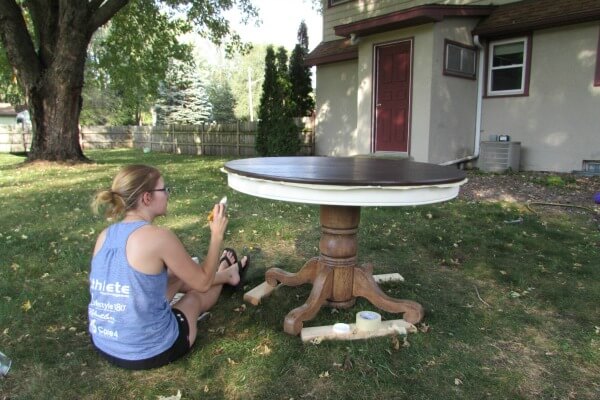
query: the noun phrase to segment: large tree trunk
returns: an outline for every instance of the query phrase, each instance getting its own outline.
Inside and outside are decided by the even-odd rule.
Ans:
[[[33,141],[28,160],[71,161],[81,161],[86,160],[80,145],[78,124],[82,102],[81,97],[87,48],[93,33],[125,5],[130,0],[30,0],[24,1],[0,0],[0,38],[6,50],[10,63],[17,72],[17,76],[24,89],[32,121]],[[33,29],[29,30],[24,15],[28,13]]]
[[[87,160],[82,151],[79,138],[79,118],[81,110],[83,80],[87,42],[76,45],[72,41],[66,49],[57,49],[57,53],[64,55],[54,58],[54,62],[44,73],[39,85],[28,92],[27,97],[32,122],[33,138],[31,149],[28,156],[28,160],[69,161],[82,161]]]

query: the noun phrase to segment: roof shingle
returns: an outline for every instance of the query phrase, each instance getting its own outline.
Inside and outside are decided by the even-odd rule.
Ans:
[[[473,32],[478,35],[492,37],[514,34],[564,25],[600,20],[600,0],[525,0],[519,2],[511,3],[500,6],[478,24]]]

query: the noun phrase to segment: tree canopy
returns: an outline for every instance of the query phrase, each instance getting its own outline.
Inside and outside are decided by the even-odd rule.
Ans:
[[[84,85],[84,69],[88,46],[95,32],[119,13],[131,0],[62,0],[58,2],[49,2],[41,0],[0,0],[0,40],[6,53],[6,59],[15,73],[16,80],[22,88],[31,116],[34,136],[29,159],[60,160],[85,160],[79,141],[78,123],[82,107],[82,89]],[[158,1],[143,1],[137,6],[153,8],[157,17],[167,14],[170,19],[183,19],[198,30],[201,34],[231,52],[244,47],[239,36],[232,31],[222,12],[237,7],[245,18],[256,18],[257,11],[248,0],[162,0]],[[132,99],[140,95],[132,94]]]

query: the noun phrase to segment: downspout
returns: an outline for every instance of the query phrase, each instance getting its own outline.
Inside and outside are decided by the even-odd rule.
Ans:
[[[478,71],[477,93],[476,114],[475,136],[474,151],[473,155],[450,161],[439,164],[445,166],[464,163],[478,158],[480,153],[481,120],[482,119],[481,112],[482,107],[483,85],[485,80],[483,79],[484,69],[484,48],[479,39],[479,35],[473,35],[473,42],[479,50]]]

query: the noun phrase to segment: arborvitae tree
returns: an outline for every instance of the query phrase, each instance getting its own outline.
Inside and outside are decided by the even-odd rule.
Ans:
[[[279,108],[276,101],[277,81],[277,73],[275,61],[275,53],[272,46],[268,46],[266,52],[264,78],[262,86],[262,92],[258,114],[259,121],[257,129],[257,135],[255,145],[256,151],[262,156],[270,155],[269,148],[269,136],[272,131],[273,119],[273,115],[275,115],[275,109]]]
[[[300,148],[299,129],[296,125],[293,118],[289,93],[290,84],[287,68],[287,52],[284,47],[279,48],[276,55],[273,48],[269,45],[265,59],[265,75],[259,111],[259,119],[256,149],[259,154],[264,156],[287,155],[296,155]]]
[[[297,39],[298,43],[301,47],[307,51],[308,51],[309,45],[309,41],[306,24],[304,20],[302,20],[299,27],[297,34]]]
[[[300,128],[295,124],[294,117],[293,102],[291,98],[291,84],[288,69],[288,56],[285,47],[279,47],[277,54],[277,63],[278,83],[280,111],[277,115],[275,129],[272,135],[273,140],[270,146],[273,155],[296,155],[300,149],[300,137],[299,139]]]
[[[312,85],[311,72],[310,68],[304,65],[305,59],[308,54],[308,37],[306,24],[302,20],[298,32],[298,42],[293,51],[290,59],[289,78],[291,86],[290,91],[290,95],[293,111],[293,115],[297,117],[307,116],[311,115],[314,109],[314,100],[311,95],[312,91]]]

